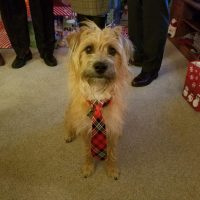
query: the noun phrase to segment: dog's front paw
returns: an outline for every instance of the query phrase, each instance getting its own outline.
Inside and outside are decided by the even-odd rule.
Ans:
[[[86,163],[88,164],[84,164],[82,168],[82,173],[84,178],[86,178],[93,174],[93,173],[95,169],[94,163],[89,163],[91,164]]]
[[[76,136],[66,136],[65,139],[66,143],[69,143],[73,141],[75,137]]]
[[[120,171],[118,167],[116,166],[111,165],[107,165],[106,169],[107,171],[108,176],[114,178],[112,179],[118,180],[119,179]]]
[[[65,138],[66,143],[68,143],[72,142],[75,138],[75,133],[74,132],[70,132],[70,131],[66,133]]]

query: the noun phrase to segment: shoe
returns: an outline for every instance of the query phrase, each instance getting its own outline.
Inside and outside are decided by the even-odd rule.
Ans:
[[[6,65],[5,64],[5,63],[4,59],[0,53],[0,66]]]
[[[54,58],[53,54],[43,54],[42,56],[41,54],[41,59],[42,57],[46,65],[51,66],[52,67],[57,65],[57,61],[55,57]]]
[[[132,82],[132,86],[136,87],[140,87],[148,85],[155,79],[158,77],[158,72],[152,72],[154,73],[150,72],[152,73],[146,72],[141,72],[138,76],[134,78]]]
[[[30,50],[29,51],[24,57],[22,57],[16,56],[16,57],[12,64],[12,68],[16,68],[15,69],[23,67],[26,63],[27,61],[32,59],[32,54]]]

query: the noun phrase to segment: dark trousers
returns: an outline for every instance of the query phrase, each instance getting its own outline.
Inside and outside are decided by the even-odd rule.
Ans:
[[[135,52],[134,57],[136,61],[142,62],[142,72],[153,72],[157,71],[158,72],[161,66],[167,35],[169,20],[169,0],[128,0],[128,20],[129,38],[133,43],[135,47]]]
[[[26,8],[24,0],[0,0],[0,9],[3,22],[7,33],[13,47],[18,57],[22,57],[28,51],[30,44],[30,39],[28,30],[27,15]],[[53,13],[53,0],[29,0],[30,4],[31,15],[34,29],[37,47],[39,51],[41,56],[45,53],[53,53],[55,40],[54,26]]]

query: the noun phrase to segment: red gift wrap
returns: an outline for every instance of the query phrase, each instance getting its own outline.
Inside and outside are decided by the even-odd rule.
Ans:
[[[186,78],[182,94],[184,98],[194,109],[195,110],[200,112],[200,61],[192,61],[194,62],[190,62],[188,66]]]

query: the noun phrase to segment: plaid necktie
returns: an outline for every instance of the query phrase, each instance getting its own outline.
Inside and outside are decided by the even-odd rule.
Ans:
[[[91,109],[88,115],[91,118],[92,122],[91,144],[91,153],[93,157],[99,160],[105,160],[107,157],[107,150],[106,152],[107,147],[106,128],[106,127],[102,114],[102,108],[107,105],[111,101],[109,100],[105,101],[90,101]]]

